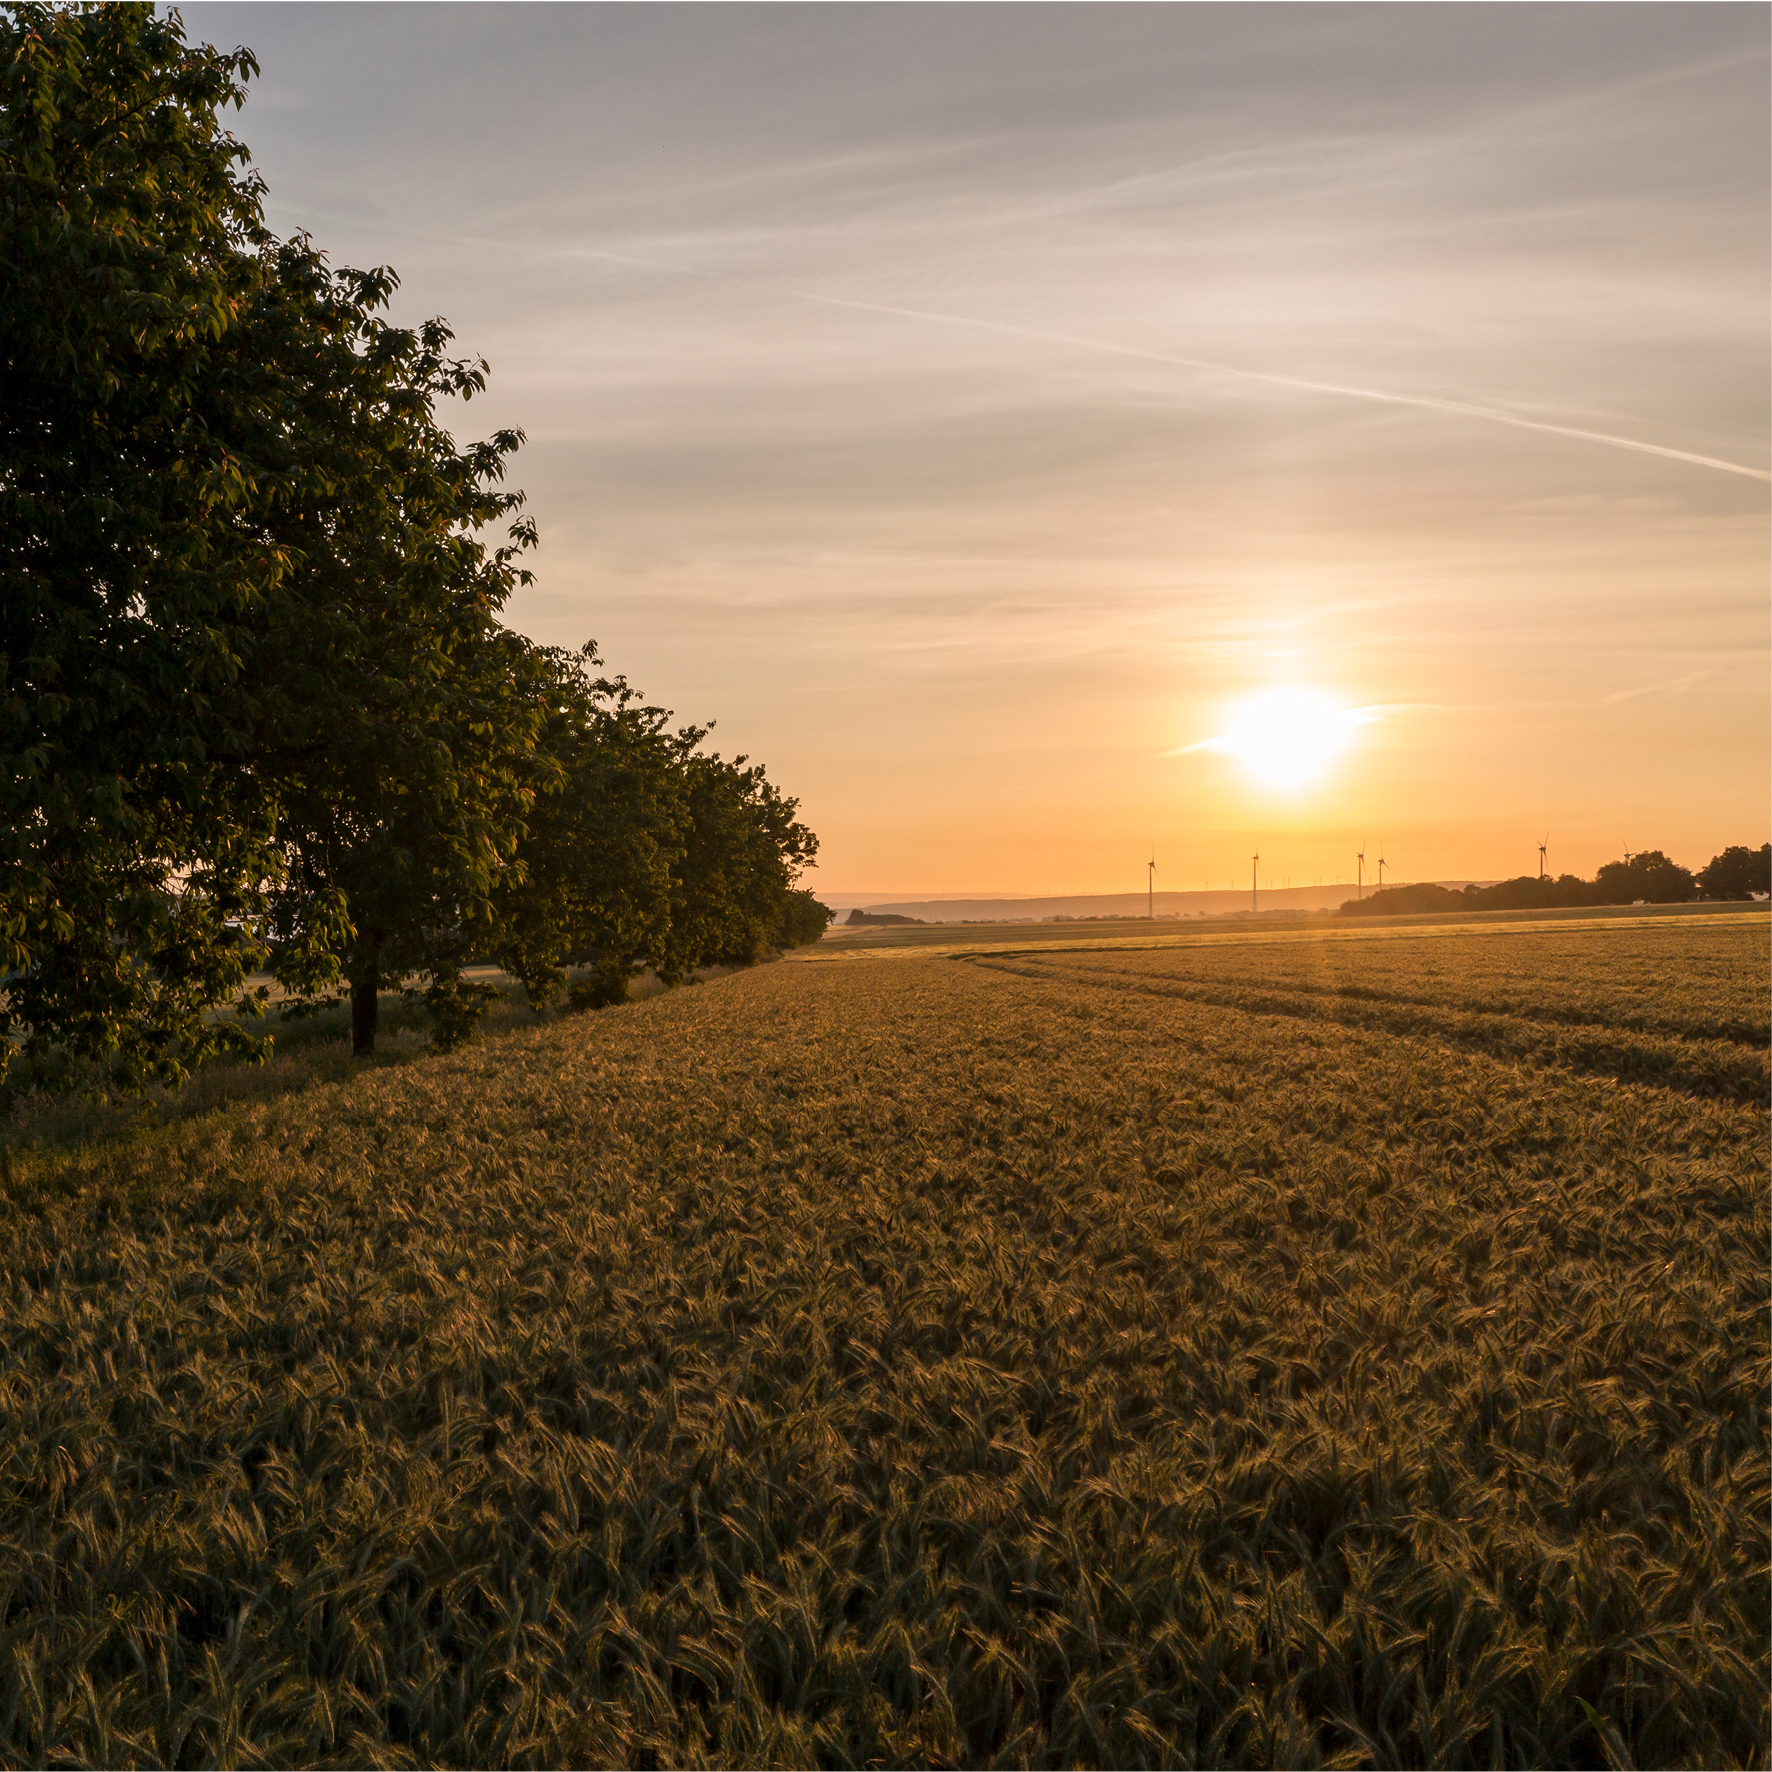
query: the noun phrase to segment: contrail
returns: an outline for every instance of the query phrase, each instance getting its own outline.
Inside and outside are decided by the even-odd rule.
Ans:
[[[905,306],[826,295],[599,250],[574,248],[570,256],[590,258],[831,307],[909,319],[942,326],[983,332],[1225,376],[1251,382],[1390,405],[1414,407],[1547,434],[1587,441],[1709,468],[1762,481],[1772,481],[1772,472],[1723,459],[1610,433],[1525,417],[1501,408],[1425,395],[1405,394],[1250,369],[1214,361],[1156,351],[1083,336]]]

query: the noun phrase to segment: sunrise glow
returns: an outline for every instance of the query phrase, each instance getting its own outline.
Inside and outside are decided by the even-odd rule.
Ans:
[[[648,699],[768,765],[821,843],[809,884],[836,906],[1143,891],[1154,845],[1158,892],[1246,877],[1256,825],[1278,877],[1353,885],[1361,831],[1383,831],[1413,877],[1504,878],[1538,868],[1537,839],[1555,832],[1554,866],[1584,875],[1640,843],[1700,866],[1726,843],[1762,841],[1768,800],[1766,10],[1762,8],[796,8],[644,9],[204,6],[202,31],[261,59],[243,125],[278,234],[313,230],[337,265],[396,264],[401,325],[441,314],[492,371],[460,434],[526,433],[510,472],[542,539],[503,619],[544,645],[597,643]]]
[[[1187,749],[1221,753],[1236,758],[1256,783],[1272,789],[1295,790],[1319,781],[1348,748],[1355,730],[1378,719],[1377,709],[1344,707],[1324,691],[1294,687],[1278,687],[1249,696],[1234,706],[1227,732]]]

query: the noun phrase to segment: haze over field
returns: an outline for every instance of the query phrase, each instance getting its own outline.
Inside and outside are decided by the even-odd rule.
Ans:
[[[1159,919],[1249,912],[1252,898],[1247,885],[1240,890],[1108,894],[1035,897],[977,897],[884,902],[873,896],[835,892],[829,895],[835,911],[858,909],[901,914],[934,924],[961,921],[1007,922],[1062,917],[1133,917],[1141,920],[1151,913]],[[1334,910],[1360,890],[1356,883],[1307,883],[1262,888],[1259,908],[1266,910]]]
[[[242,119],[279,232],[311,229],[337,262],[395,264],[405,318],[444,313],[493,374],[465,429],[526,428],[515,472],[542,531],[537,584],[511,604],[514,624],[548,642],[595,637],[645,692],[765,760],[824,844],[814,886],[849,899],[1140,891],[1153,839],[1160,887],[1241,886],[1258,847],[1264,877],[1344,879],[1363,838],[1406,880],[1528,873],[1548,828],[1553,871],[1589,872],[1627,847],[1659,846],[1694,867],[1728,843],[1763,841],[1768,797],[1768,13],[1753,7],[1411,8],[265,8],[190,6],[191,35],[255,48],[264,70]]]

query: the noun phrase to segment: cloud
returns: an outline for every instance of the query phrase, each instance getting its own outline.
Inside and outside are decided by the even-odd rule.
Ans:
[[[1702,683],[1715,678],[1719,674],[1713,669],[1700,669],[1665,682],[1615,692],[1601,698],[1600,705],[1612,705],[1655,696],[1678,696]]]
[[[1175,367],[1260,384],[1394,406],[1411,407],[1634,451],[1772,483],[1772,471],[1651,441],[1531,417],[1475,402],[1358,386],[1273,372],[1112,342],[1098,338],[913,307],[842,297],[754,282],[747,279],[591,248],[572,248],[568,254],[829,307],[907,319]]]
[[[494,370],[486,395],[449,422],[527,431],[517,470],[541,529],[540,581],[512,601],[511,621],[551,640],[590,634],[660,702],[707,716],[805,801],[832,872],[852,880],[995,876],[983,832],[1032,887],[1167,826],[1198,832],[1232,818],[1246,769],[1174,762],[1177,738],[1228,741],[1227,694],[1290,674],[1386,711],[1410,694],[1449,711],[1373,727],[1316,805],[1444,833],[1533,805],[1557,828],[1656,797],[1712,846],[1763,818],[1767,369],[1767,17],[1763,8],[339,8],[192,8],[192,31],[253,44],[266,70],[243,117],[279,231],[310,225],[337,263],[396,263],[402,321],[442,312]],[[1652,683],[1703,663],[1721,672],[1701,693]],[[1486,872],[1482,853],[1459,851],[1423,867]],[[901,758],[856,795],[856,765]]]

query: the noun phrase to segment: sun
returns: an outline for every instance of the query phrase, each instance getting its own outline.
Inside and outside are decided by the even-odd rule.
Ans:
[[[1354,730],[1378,717],[1373,709],[1343,707],[1326,692],[1296,687],[1278,687],[1249,696],[1234,707],[1228,732],[1199,746],[1235,756],[1261,785],[1277,789],[1297,789],[1316,781],[1348,747]]]

